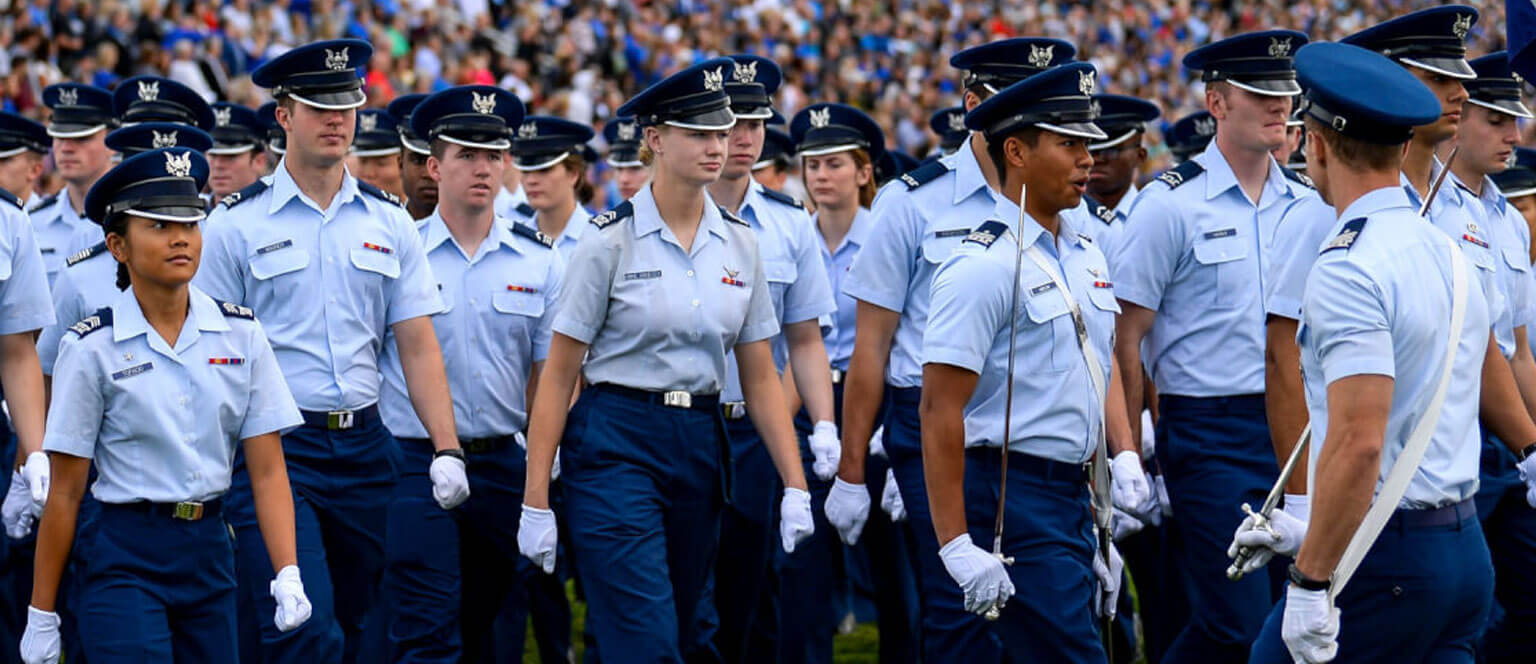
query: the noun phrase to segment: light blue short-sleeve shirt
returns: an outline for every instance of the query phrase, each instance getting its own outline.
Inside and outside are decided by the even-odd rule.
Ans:
[[[118,263],[107,250],[104,243],[69,257],[64,268],[54,280],[53,303],[56,321],[44,328],[38,338],[37,347],[43,374],[51,376],[58,354],[60,342],[70,326],[103,307],[110,306],[121,292],[116,285]]]
[[[1496,250],[1480,209],[1470,204],[1448,177],[1428,208],[1427,217],[1433,225],[1455,241],[1461,247],[1469,262],[1476,266],[1482,294],[1486,298],[1491,329],[1500,348],[1506,355],[1512,354],[1513,330],[1503,290],[1499,280]],[[1405,175],[1400,174],[1400,184],[1415,210],[1422,206],[1422,200]],[[1432,167],[1431,182],[1440,174],[1441,167],[1436,159]]]
[[[824,268],[835,296],[837,312],[829,319],[830,323],[824,338],[831,366],[838,370],[847,371],[855,342],[857,301],[845,291],[845,286],[853,264],[861,249],[867,241],[875,223],[872,213],[866,208],[860,208],[842,241],[835,251],[828,248],[823,241],[818,244]]]
[[[111,307],[74,325],[62,341],[53,382],[54,407],[50,409],[43,449],[94,460],[99,475],[91,488],[93,496],[104,503],[169,502],[215,499],[230,488],[236,445],[242,440],[296,426],[303,422],[262,329],[248,309],[232,305],[222,306],[194,287],[190,291],[188,316],[172,347],[147,322],[131,288],[120,294]]]
[[[102,232],[99,226],[83,217],[72,208],[67,187],[55,195],[42,199],[28,212],[36,238],[36,243],[45,265],[47,278],[51,284],[65,264],[66,257],[72,252],[76,233],[94,231],[100,236]]]
[[[49,277],[33,228],[24,211],[7,196],[7,200],[0,201],[0,334],[14,334],[39,330],[53,323],[55,316],[50,296]]]
[[[1491,246],[1503,307],[1499,317],[1495,322],[1495,334],[1502,354],[1507,358],[1512,357],[1515,351],[1514,328],[1525,326],[1530,317],[1531,277],[1529,228],[1521,214],[1506,202],[1496,186],[1485,176],[1480,184],[1480,191],[1475,193],[1453,173],[1447,183],[1454,182],[1459,197],[1470,213],[1477,212],[1484,221],[1485,235]]]

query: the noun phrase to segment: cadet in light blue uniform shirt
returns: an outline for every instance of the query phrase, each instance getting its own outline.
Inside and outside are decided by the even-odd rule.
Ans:
[[[430,317],[443,307],[415,225],[394,197],[357,180],[346,171],[344,161],[354,127],[353,110],[365,102],[356,67],[367,62],[372,47],[356,39],[314,43],[290,51],[253,71],[253,82],[272,89],[284,102],[276,111],[287,135],[286,153],[271,177],[229,197],[210,215],[198,284],[211,295],[253,308],[262,319],[285,377],[306,420],[287,437],[290,474],[294,484],[301,565],[311,576],[304,579],[314,595],[316,619],[303,629],[283,634],[262,616],[261,647],[269,660],[310,659],[348,664],[356,660],[363,626],[384,566],[385,511],[401,462],[399,449],[377,414],[380,378],[377,360],[387,331],[393,331],[416,410],[438,450],[458,449],[447,382]],[[260,534],[249,501],[248,478],[238,461],[230,520],[240,541],[242,587],[261,606],[270,606],[259,577]]]
[[[74,324],[62,344],[45,447],[59,468],[38,542],[34,597],[21,647],[23,661],[53,664],[60,656],[59,616],[54,612],[61,577],[72,548],[86,552],[78,610],[88,659],[102,663],[145,661],[234,661],[237,656],[235,564],[230,533],[221,516],[224,496],[230,488],[237,443],[246,447],[270,552],[263,551],[278,626],[286,632],[307,621],[311,609],[296,564],[292,505],[279,432],[302,422],[266,338],[251,309],[212,299],[189,283],[197,269],[204,207],[200,195],[209,171],[203,156],[184,148],[148,152],[121,162],[91,189],[85,203],[90,218],[103,220],[120,261],[114,280],[122,291],[109,306]],[[81,527],[79,547],[75,547],[76,518],[87,484],[102,512]],[[98,476],[87,480],[93,460]]]
[[[45,87],[42,101],[52,112],[47,134],[53,138],[53,161],[66,187],[55,195],[42,199],[29,210],[51,284],[62,267],[76,232],[92,232],[99,236],[99,228],[81,216],[86,192],[110,166],[111,152],[104,142],[105,134],[119,123],[113,113],[112,93],[100,88],[74,83],[61,83]]]
[[[943,568],[934,539],[921,535],[931,530],[923,468],[918,410],[922,379],[921,354],[929,310],[929,292],[933,273],[979,222],[989,216],[996,202],[987,184],[992,168],[987,160],[985,138],[973,132],[969,146],[906,174],[886,185],[876,197],[872,210],[878,232],[873,233],[850,271],[843,291],[860,301],[856,324],[882,343],[865,353],[855,347],[844,397],[843,461],[838,474],[847,483],[864,486],[867,442],[878,425],[884,428],[884,443],[917,543],[924,659],[993,661],[1002,655],[983,618],[964,611],[962,595]],[[1004,87],[1072,59],[1077,50],[1070,44],[1056,39],[1020,38],[995,42],[965,50],[951,57],[951,65],[965,73],[966,107],[972,108]],[[862,516],[850,509],[845,518],[831,522],[842,531]],[[885,398],[891,399],[883,423],[875,421]]]
[[[781,504],[780,541],[789,552],[814,531],[809,499],[792,427],[767,342],[779,331],[756,238],[747,223],[714,205],[704,188],[718,178],[726,155],[726,137],[736,121],[723,85],[735,66],[731,59],[716,58],[693,65],[644,90],[617,111],[636,117],[655,160],[652,183],[629,201],[594,218],[579,244],[563,283],[548,360],[536,393],[529,436],[529,469],[518,535],[520,550],[547,573],[554,571],[558,530],[549,501],[550,470],[557,446],[561,454],[562,486],[577,570],[588,600],[588,622],[598,655],[606,660],[679,661],[708,656],[713,647],[700,637],[699,619],[714,564],[719,513],[731,494],[729,458],[718,397],[726,382],[726,352],[737,353],[749,408],[786,487]],[[566,415],[579,373],[588,386]]]
[[[1316,472],[1310,524],[1283,511],[1274,512],[1270,533],[1245,520],[1236,541],[1266,549],[1247,569],[1256,572],[1272,553],[1300,556],[1290,568],[1285,599],[1272,610],[1249,660],[1253,663],[1399,661],[1472,662],[1492,593],[1493,575],[1471,498],[1477,490],[1477,402],[1456,396],[1478,393],[1491,318],[1471,261],[1457,257],[1457,244],[1418,219],[1415,206],[1398,184],[1401,148],[1415,131],[1441,117],[1440,103],[1422,83],[1382,56],[1343,43],[1305,46],[1297,56],[1298,73],[1307,90],[1308,166],[1322,194],[1341,212],[1306,283],[1299,341],[1313,431],[1310,453]],[[1436,417],[1423,456],[1401,499],[1376,495],[1389,517],[1346,587],[1340,589],[1339,563],[1361,526],[1362,511],[1348,506],[1371,502],[1424,417]],[[1463,283],[1464,320],[1453,330],[1454,282]],[[1440,405],[1432,398],[1442,388],[1449,397]]]
[[[1135,181],[1148,155],[1143,141],[1147,125],[1162,114],[1155,104],[1133,97],[1109,94],[1095,95],[1095,101],[1100,107],[1100,115],[1096,123],[1110,138],[1088,145],[1095,162],[1090,175],[1087,194],[1076,211],[1084,222],[1092,221],[1096,223],[1080,223],[1083,232],[1094,240],[1107,257],[1114,255],[1114,245],[1124,233],[1125,220],[1139,191]]]
[[[1241,660],[1273,602],[1270,584],[1261,574],[1234,581],[1225,577],[1227,544],[1241,514],[1235,507],[1244,501],[1260,505],[1278,474],[1264,411],[1264,276],[1271,257],[1271,242],[1282,214],[1294,201],[1317,194],[1274,161],[1269,150],[1283,144],[1292,97],[1298,94],[1291,55],[1308,40],[1299,32],[1279,30],[1239,35],[1201,47],[1185,56],[1184,66],[1203,71],[1207,103],[1217,121],[1216,136],[1203,153],[1160,176],[1137,196],[1114,257],[1116,294],[1126,309],[1117,322],[1116,348],[1133,424],[1139,424],[1144,403],[1142,367],[1149,368],[1160,398],[1155,450],[1172,506],[1173,545],[1183,551],[1192,618],[1170,644],[1164,660],[1173,663]]]
[[[584,125],[553,117],[533,116],[524,120],[514,130],[512,141],[513,160],[511,166],[522,172],[522,189],[529,200],[517,207],[515,221],[535,229],[554,239],[556,248],[564,259],[570,259],[583,234],[587,231],[592,214],[583,204],[591,195],[591,185],[586,180],[587,165],[581,150],[594,135],[592,129]]]

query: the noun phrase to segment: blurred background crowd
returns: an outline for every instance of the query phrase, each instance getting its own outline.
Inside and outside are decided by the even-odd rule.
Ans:
[[[863,108],[885,127],[889,146],[922,157],[937,146],[927,122],[932,111],[959,103],[958,74],[948,64],[949,55],[972,45],[1010,36],[1039,35],[1068,39],[1101,71],[1101,90],[1147,98],[1164,109],[1163,121],[1149,131],[1154,147],[1146,172],[1156,173],[1169,164],[1158,138],[1170,122],[1204,106],[1199,85],[1179,64],[1184,53],[1208,41],[1251,30],[1286,26],[1329,40],[1436,1],[1430,0],[1342,0],[1193,2],[1188,0],[1097,0],[1090,2],[986,2],[951,0],[769,0],[644,2],[607,0],[30,0],[0,1],[0,107],[34,117],[41,115],[40,91],[49,84],[69,79],[108,87],[134,74],[158,74],[181,81],[212,100],[230,100],[255,108],[267,99],[247,78],[252,68],[296,45],[340,36],[367,39],[376,47],[366,71],[370,107],[382,108],[395,96],[471,83],[496,84],[511,90],[537,112],[601,127],[628,95],[699,58],[728,53],[757,53],[779,62],[787,79],[775,103],[785,117],[815,101],[840,101]],[[1470,0],[1482,13],[1469,38],[1472,56],[1504,48],[1505,11],[1501,0]]]

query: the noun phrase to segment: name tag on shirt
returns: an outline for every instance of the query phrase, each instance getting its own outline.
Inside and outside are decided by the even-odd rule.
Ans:
[[[1236,228],[1227,228],[1219,230],[1206,232],[1203,236],[1206,239],[1217,239],[1236,235]]]
[[[256,250],[256,255],[264,255],[268,253],[292,246],[292,240],[287,239],[261,247]]]
[[[942,238],[955,237],[967,235],[971,232],[970,229],[963,228],[938,231],[934,234],[936,238]]]
[[[1029,291],[1031,295],[1040,295],[1056,288],[1055,282],[1049,282],[1033,288]]]
[[[41,247],[39,252],[43,255],[50,255],[56,253],[56,249],[52,247]]]
[[[629,272],[624,275],[624,279],[627,281],[632,280],[643,280],[660,278],[662,275],[662,270],[650,270],[652,271]]]
[[[112,373],[113,380],[121,380],[145,373],[153,369],[153,362],[147,362]]]

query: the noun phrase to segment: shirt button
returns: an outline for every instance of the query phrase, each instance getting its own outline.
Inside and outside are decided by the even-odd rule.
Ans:
[[[695,276],[695,272],[693,270],[689,270],[686,272],[686,276],[690,277],[694,277]]]
[[[700,300],[696,299],[693,299],[691,305],[695,308],[699,307],[700,305]]]
[[[477,300],[475,299],[470,299],[469,302],[471,305],[475,305],[477,304]]]

